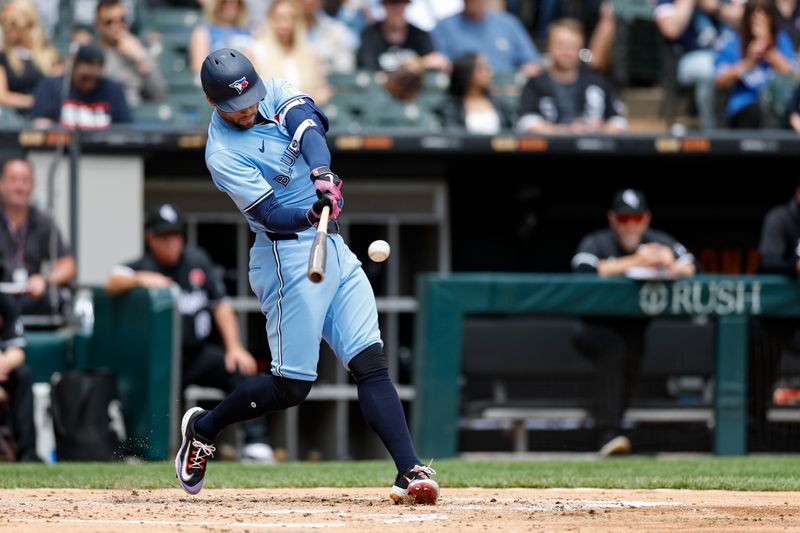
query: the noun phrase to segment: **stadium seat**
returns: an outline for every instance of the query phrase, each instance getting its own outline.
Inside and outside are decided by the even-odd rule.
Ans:
[[[449,76],[441,71],[429,70],[424,72],[423,83],[423,92],[445,92],[449,85]]]
[[[362,111],[364,107],[365,97],[364,93],[335,93],[327,104],[323,106],[323,110],[333,107],[340,112],[352,115],[359,115]]]
[[[176,124],[185,126],[206,128],[213,112],[213,107],[208,104],[202,93],[198,88],[196,93],[179,95],[172,95],[169,100],[174,112],[174,119]]]
[[[177,96],[173,95],[167,102],[144,102],[133,111],[136,122],[143,125],[200,128],[204,128],[208,125],[213,109],[205,100],[199,90],[197,94]]]
[[[495,91],[500,92],[518,92],[524,85],[527,80],[526,76],[519,72],[508,72],[506,73],[495,73],[492,80],[492,84]]]
[[[202,19],[202,11],[197,8],[165,7],[157,7],[151,9],[151,18],[153,28],[163,34],[184,34],[188,35],[192,30]]]
[[[373,76],[368,71],[358,71],[351,73],[331,73],[327,75],[327,79],[328,83],[336,94],[341,93],[347,93],[362,92],[369,89],[373,86],[374,82]]]
[[[446,93],[440,90],[440,91],[423,92],[417,96],[414,103],[418,105],[420,108],[429,112],[438,112],[446,101],[448,97]]]
[[[162,73],[169,81],[173,73],[190,70],[188,63],[188,56],[185,50],[177,46],[168,46],[164,48],[158,58],[159,66]]]
[[[613,0],[614,16],[619,19],[629,23],[635,20],[653,20],[653,13],[654,3],[649,0]]]
[[[335,103],[330,102],[323,107],[323,110],[330,122],[330,126],[331,130],[336,130],[347,131],[349,123],[357,122],[355,115],[350,109],[351,108]]]
[[[145,101],[133,110],[136,123],[144,125],[162,125],[174,123],[174,119],[175,111],[170,103],[164,102],[149,102]]]
[[[380,98],[369,102],[362,118],[364,127],[391,128],[404,128],[410,133],[426,134],[439,131],[441,127],[435,116],[426,109],[415,103],[407,103],[391,98]]]

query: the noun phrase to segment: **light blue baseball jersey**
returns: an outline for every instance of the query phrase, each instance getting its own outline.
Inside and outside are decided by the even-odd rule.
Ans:
[[[310,168],[299,149],[301,139],[292,137],[278,119],[291,103],[306,97],[285,80],[266,81],[266,97],[258,104],[259,113],[271,121],[243,130],[225,121],[215,110],[208,131],[206,162],[216,187],[228,194],[245,217],[256,238],[250,253],[249,280],[266,317],[266,327],[272,358],[271,370],[274,375],[308,381],[316,380],[320,341],[324,338],[344,366],[363,349],[381,341],[374,295],[359,261],[338,234],[328,235],[326,276],[322,283],[312,283],[307,277],[308,257],[316,229],[310,228],[297,234],[297,239],[271,241],[263,224],[250,214],[250,210],[271,195],[283,206],[307,209],[316,201],[316,191],[310,178]]]
[[[243,130],[228,123],[215,110],[209,127],[206,151],[206,164],[218,189],[228,194],[245,216],[252,230],[257,233],[269,230],[250,215],[249,210],[273,193],[282,206],[309,208],[316,199],[315,189],[309,177],[311,170],[299,150],[299,141],[294,141],[284,126],[280,124],[278,118],[291,102],[308,97],[284,80],[271,80],[264,83],[268,92],[258,106],[258,110],[269,122]]]

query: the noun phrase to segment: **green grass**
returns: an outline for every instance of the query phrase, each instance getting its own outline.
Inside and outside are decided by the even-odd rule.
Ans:
[[[433,465],[439,473],[437,478],[443,487],[468,487],[507,488],[584,487],[646,489],[659,488],[788,491],[800,491],[800,477],[792,474],[800,470],[800,457],[772,457],[760,456],[737,458],[626,458],[601,461],[573,460],[543,461],[484,461],[440,460]],[[388,487],[393,480],[393,464],[383,461],[360,461],[356,462],[286,463],[275,466],[257,467],[224,462],[212,463],[205,487],[212,488],[337,487]],[[123,464],[119,463],[61,463],[54,466],[0,463],[0,488],[38,488],[151,489],[177,487],[172,463]]]

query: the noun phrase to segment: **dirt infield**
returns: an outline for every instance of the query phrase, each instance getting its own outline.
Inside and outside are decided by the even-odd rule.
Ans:
[[[335,529],[386,533],[407,530],[410,526],[421,531],[681,531],[725,532],[730,531],[800,531],[800,500],[797,493],[657,490],[547,489],[444,489],[438,506],[396,506],[384,498],[385,489],[321,489],[207,490],[197,497],[189,497],[177,488],[173,490],[106,490],[41,489],[0,490],[0,531],[29,532],[88,532],[103,531],[138,532],[197,531],[246,532]]]

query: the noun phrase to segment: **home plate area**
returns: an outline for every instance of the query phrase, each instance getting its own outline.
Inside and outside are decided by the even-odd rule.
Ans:
[[[437,506],[405,506],[392,504],[380,488],[259,489],[255,490],[220,489],[204,490],[198,497],[188,497],[178,489],[142,490],[18,489],[0,491],[0,531],[38,532],[137,531],[215,531],[248,532],[279,530],[313,530],[336,529],[373,532],[403,531],[410,527],[423,531],[687,531],[704,529],[704,533],[719,531],[787,531],[800,529],[800,510],[795,493],[663,490],[544,489],[444,489]]]

